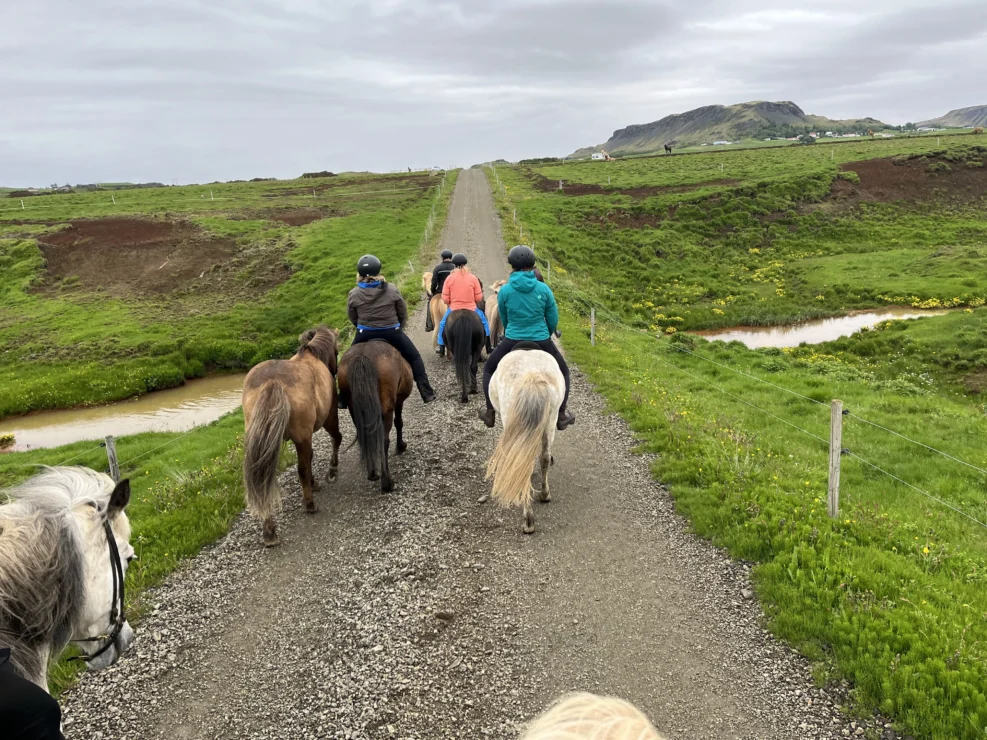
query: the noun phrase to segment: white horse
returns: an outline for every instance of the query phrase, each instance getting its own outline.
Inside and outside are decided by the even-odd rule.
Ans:
[[[132,644],[134,633],[124,615],[124,575],[134,552],[129,542],[130,526],[125,510],[130,498],[129,480],[115,484],[109,476],[81,467],[48,468],[39,475],[4,493],[8,501],[0,507],[0,646],[11,648],[10,664],[19,675],[47,691],[48,664],[72,641],[78,644],[90,669],[99,670],[113,664]]]
[[[490,400],[503,421],[504,430],[488,463],[486,478],[493,478],[492,497],[503,506],[521,506],[525,520],[522,531],[527,534],[534,533],[531,477],[536,457],[540,457],[541,469],[540,502],[551,501],[548,479],[548,468],[554,461],[551,452],[559,410],[565,395],[565,381],[556,361],[551,355],[531,344],[535,349],[514,349],[501,360],[490,382]]]
[[[646,716],[630,703],[613,697],[604,697],[584,692],[566,696],[534,721],[520,740],[663,740]]]

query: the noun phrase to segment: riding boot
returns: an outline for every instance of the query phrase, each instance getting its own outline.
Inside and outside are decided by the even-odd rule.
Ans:
[[[434,327],[431,314],[430,306],[428,303],[426,306],[426,322],[425,331],[429,332],[433,331]]]
[[[493,428],[495,425],[496,413],[494,409],[488,407],[480,411],[478,415],[480,418],[488,428]]]
[[[437,400],[437,396],[433,389],[430,386],[427,380],[416,382],[420,394],[424,403],[427,404]]]
[[[446,352],[445,346],[443,345],[438,345],[435,350],[435,352],[438,356],[443,357],[445,356]]]
[[[557,430],[563,430],[575,422],[575,416],[563,406],[559,410],[557,424]]]
[[[485,347],[488,358],[493,351],[491,340],[491,338],[488,334],[485,339],[486,343]]]

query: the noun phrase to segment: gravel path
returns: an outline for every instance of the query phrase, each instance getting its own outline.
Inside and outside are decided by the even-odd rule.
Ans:
[[[561,693],[579,688],[619,695],[641,706],[669,738],[840,738],[858,732],[837,707],[840,698],[813,688],[807,663],[766,634],[746,568],[690,533],[668,494],[651,480],[647,460],[628,453],[634,441],[620,418],[607,414],[601,399],[576,372],[572,405],[579,422],[556,438],[552,504],[537,507],[537,534],[520,534],[520,514],[478,502],[486,491],[482,470],[496,438],[475,417],[479,399],[464,407],[456,401],[452,368],[434,356],[421,311],[410,327],[442,400],[426,408],[414,397],[406,410],[408,452],[391,463],[397,491],[383,496],[359,474],[355,448],[341,455],[340,481],[317,494],[322,509],[315,517],[302,514],[295,472],[284,475],[286,505],[280,523],[283,547],[263,550],[257,523],[241,517],[227,537],[189,563],[152,595],[158,608],[138,626],[138,642],[124,661],[104,673],[87,675],[63,702],[69,739],[212,738],[516,738],[521,727]],[[445,247],[466,252],[484,284],[505,276],[504,249],[484,174],[470,170],[460,176],[443,239]],[[317,475],[325,476],[328,439],[320,433],[316,443]],[[354,438],[347,419],[345,444]]]

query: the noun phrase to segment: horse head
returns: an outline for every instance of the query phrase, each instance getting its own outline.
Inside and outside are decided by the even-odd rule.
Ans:
[[[495,294],[499,293],[500,288],[507,284],[508,280],[498,280],[491,284],[491,289]]]
[[[134,559],[135,553],[130,543],[131,527],[125,510],[129,503],[131,492],[129,479],[116,484],[108,476],[102,475],[105,490],[110,489],[108,500],[76,508],[74,515],[82,531],[86,559],[87,585],[82,611],[71,641],[80,647],[88,667],[93,670],[101,670],[113,664],[128,650],[134,639],[134,632],[125,616],[124,578],[130,562]]]
[[[89,667],[97,670],[113,664],[130,646],[135,636],[125,616],[124,576],[134,552],[129,542],[131,528],[125,511],[130,497],[129,480],[116,484],[109,476],[81,467],[50,468],[7,492],[10,502],[0,507],[0,642],[11,647],[11,663],[21,676],[47,690],[47,660],[58,656],[69,642],[78,644]]]
[[[426,295],[430,293],[431,289],[431,284],[433,276],[433,272],[425,272],[422,276],[422,285],[423,291]]]
[[[320,361],[326,365],[334,377],[338,374],[338,331],[325,325],[304,331],[299,338],[300,345],[296,354],[300,355],[307,350]]]

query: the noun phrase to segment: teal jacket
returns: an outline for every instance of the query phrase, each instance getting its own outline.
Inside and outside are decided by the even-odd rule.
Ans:
[[[557,328],[559,316],[556,301],[550,288],[545,284],[538,281],[533,271],[520,271],[511,274],[508,284],[503,286],[498,293],[498,306],[500,319],[504,327],[506,339],[514,340],[542,341],[549,339]]]

